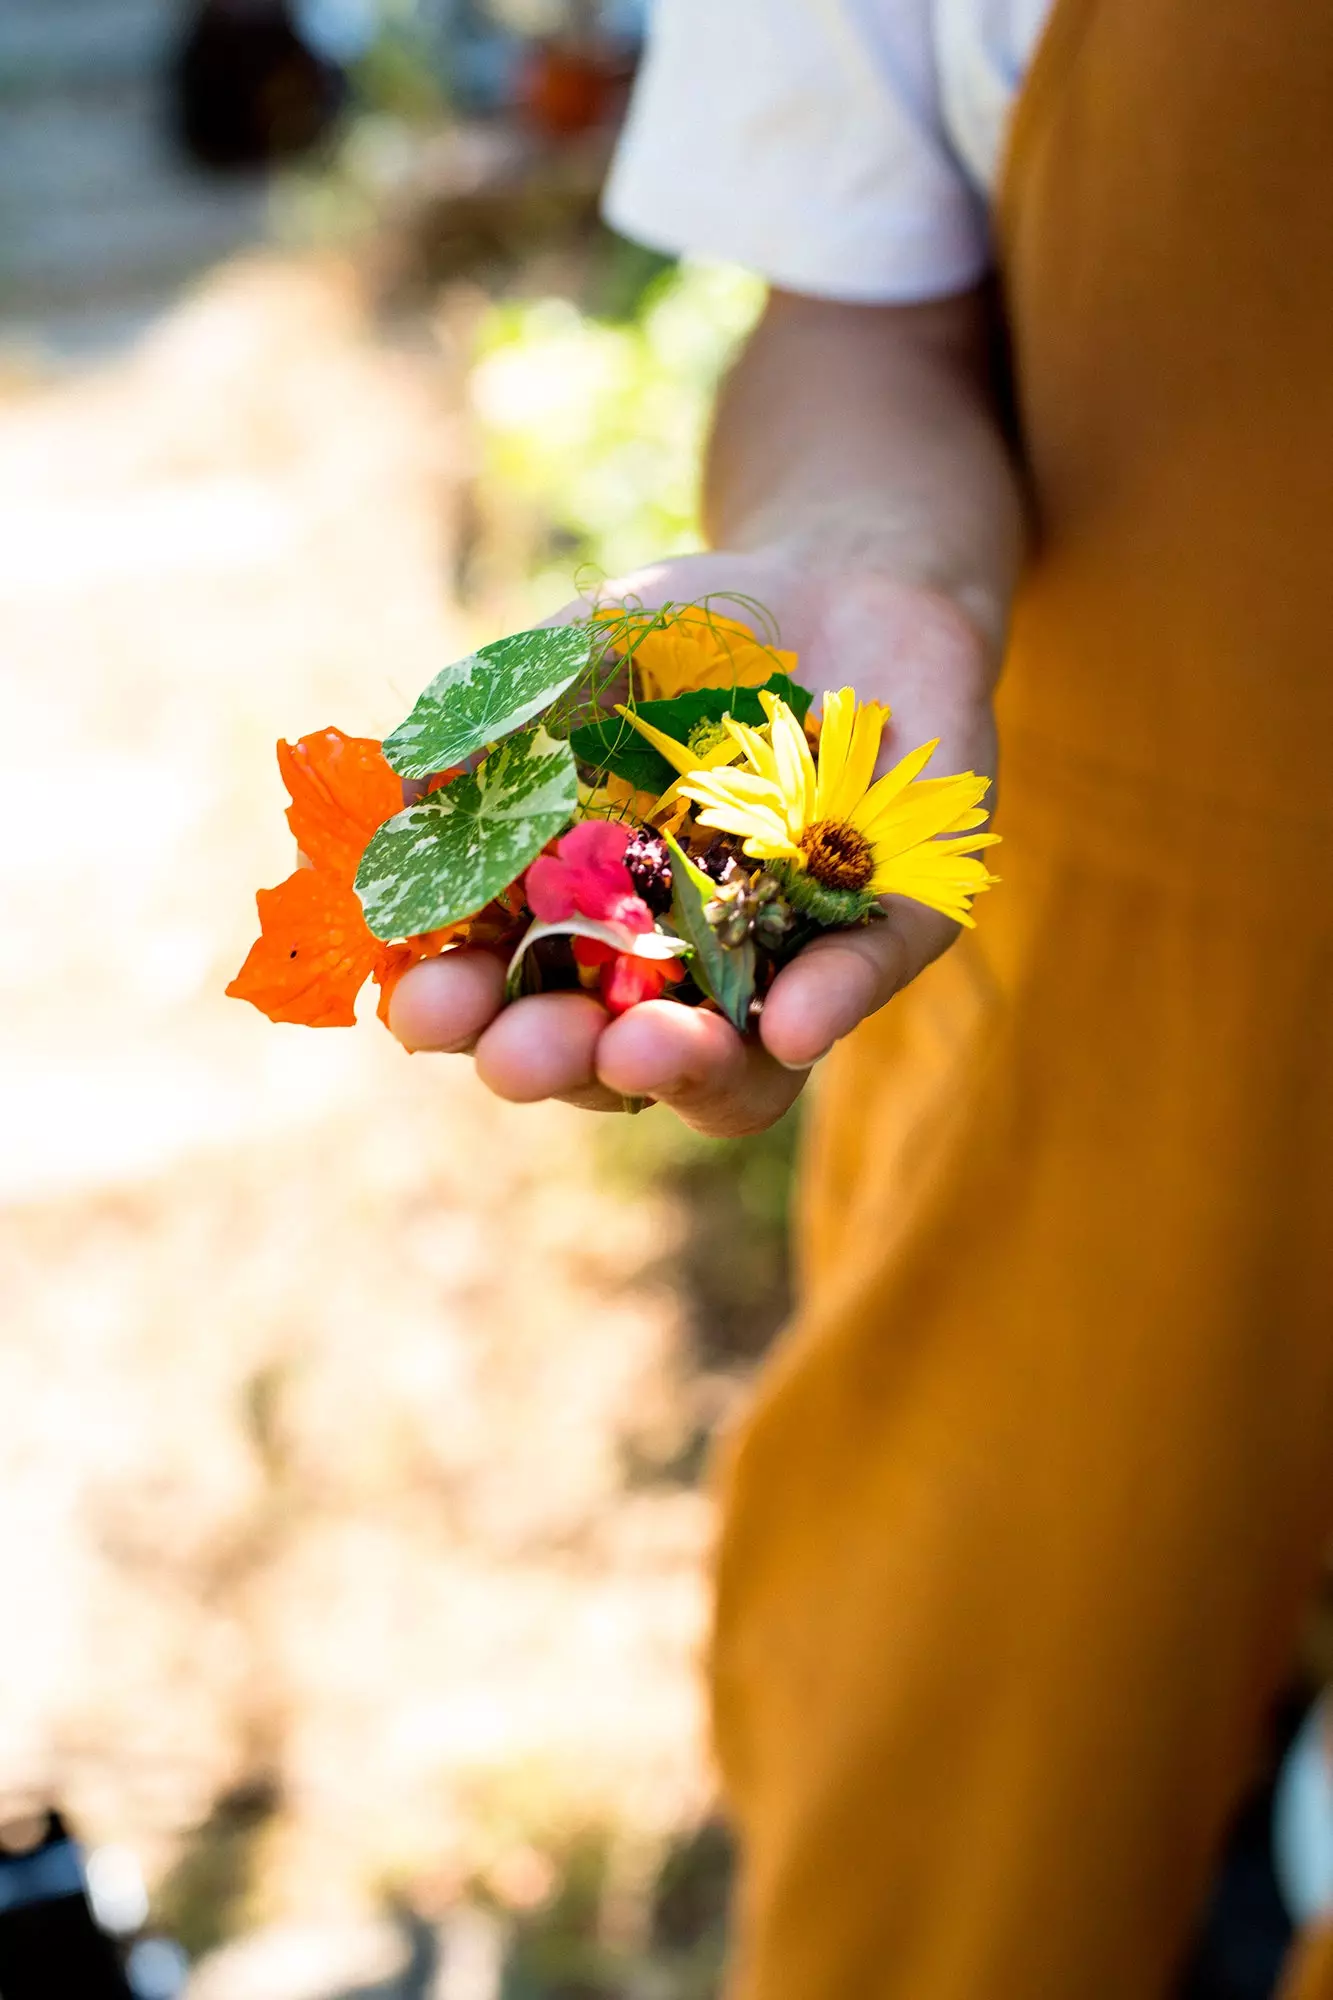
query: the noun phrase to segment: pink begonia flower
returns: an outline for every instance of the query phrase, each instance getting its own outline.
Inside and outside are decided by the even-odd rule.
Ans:
[[[652,913],[636,892],[624,856],[630,840],[630,828],[622,823],[590,819],[578,823],[558,841],[556,853],[543,855],[531,864],[525,876],[525,894],[535,917],[542,923],[558,923],[578,915],[597,922],[617,924],[632,934],[645,934],[653,929]]]

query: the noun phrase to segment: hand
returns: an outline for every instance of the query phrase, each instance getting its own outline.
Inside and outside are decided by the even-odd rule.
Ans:
[[[954,940],[956,924],[906,899],[888,898],[885,923],[821,936],[778,974],[765,1000],[757,1041],[743,1040],[719,1014],[662,1000],[645,1003],[614,1019],[589,995],[574,992],[526,997],[502,1011],[504,965],[486,951],[460,950],[416,965],[399,981],[390,1010],[390,1027],[408,1049],[472,1053],[481,1079],[499,1096],[520,1103],[553,1096],[587,1108],[619,1110],[627,1097],[646,1096],[671,1105],[687,1123],[716,1137],[754,1132],[776,1120],[796,1098],[811,1067],[833,1044],[888,1001]],[[817,694],[851,684],[861,698],[887,702],[894,712],[879,763],[882,770],[923,739],[941,739],[932,770],[995,772],[994,729],[989,701],[996,667],[991,647],[954,604],[932,592],[865,572],[825,576],[797,575],[778,557],[716,554],[681,559],[619,580],[603,598],[633,597],[648,605],[712,597],[721,615],[747,616],[725,600],[728,590],[759,600],[778,622],[781,644],[800,653],[800,679]]]

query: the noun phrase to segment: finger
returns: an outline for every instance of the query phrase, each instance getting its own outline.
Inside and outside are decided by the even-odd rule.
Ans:
[[[458,949],[418,963],[403,974],[391,996],[387,1019],[392,1033],[409,1051],[467,1052],[502,1006],[506,969],[498,957],[485,951]]]
[[[573,992],[528,996],[505,1008],[480,1036],[474,1053],[480,1079],[498,1096],[521,1104],[557,1095],[579,1101],[597,1085],[595,1050],[608,1018],[604,1009],[588,995]]]
[[[607,1026],[596,1048],[597,1074],[604,1085],[619,1094],[649,1096],[670,1106],[690,1127],[713,1136],[737,1136],[762,1130],[783,1113],[799,1094],[804,1078],[779,1066],[759,1046],[743,1040],[718,1013],[667,1001],[648,1001],[633,1008]]]
[[[957,936],[957,925],[918,905],[890,902],[885,920],[861,928],[829,933],[817,939],[780,972],[766,999],[760,1021],[761,1041],[779,1064],[806,1069],[905,986]]]

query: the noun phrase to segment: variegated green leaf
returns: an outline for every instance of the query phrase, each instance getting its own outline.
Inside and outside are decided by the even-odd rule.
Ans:
[[[433,931],[476,913],[509,886],[552,839],[567,827],[577,801],[576,764],[567,742],[554,740],[540,727],[504,742],[479,768],[388,820],[371,839],[358,868],[356,886],[370,930],[385,941]]]
[[[425,778],[461,762],[483,746],[497,742],[539,715],[585,671],[605,642],[603,637],[577,626],[527,631],[506,637],[443,669],[420,696],[409,716],[383,741],[383,752],[392,769],[406,778]]]

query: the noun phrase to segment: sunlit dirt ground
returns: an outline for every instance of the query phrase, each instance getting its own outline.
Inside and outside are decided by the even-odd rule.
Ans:
[[[427,343],[393,349],[371,336],[338,269],[259,260],[220,272],[125,359],[73,379],[6,382],[0,402],[0,1509],[0,1787],[54,1789],[90,1838],[128,1842],[159,1879],[221,1793],[243,1781],[277,1781],[252,1917],[348,1916],[393,1887],[439,1901],[478,1871],[519,1902],[540,1891],[542,1842],[582,1823],[615,1823],[632,1845],[694,1818],[707,1800],[696,1677],[708,1508],[695,1488],[641,1471],[670,1461],[684,1420],[676,1306],[640,1275],[669,1242],[674,1216],[660,1199],[621,1193],[595,1170],[591,1123],[561,1109],[510,1110],[487,1099],[465,1063],[403,1056],[372,1018],[352,1033],[275,1028],[221,992],[253,935],[253,891],[292,865],[272,741],[329,723],[378,735],[469,637],[447,594],[453,525],[468,448],[449,362]]]

